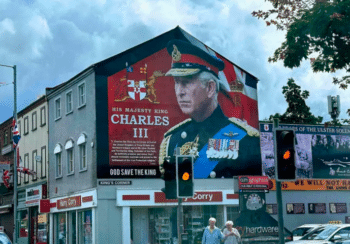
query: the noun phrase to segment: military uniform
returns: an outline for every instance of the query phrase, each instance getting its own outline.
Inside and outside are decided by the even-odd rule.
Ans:
[[[195,155],[194,170],[194,178],[208,178],[213,170],[216,174],[216,178],[223,178],[232,177],[235,175],[261,175],[261,162],[259,133],[257,130],[238,119],[234,118],[227,118],[223,113],[219,105],[211,116],[202,122],[197,122],[191,119],[188,119],[171,128],[165,135],[160,147],[160,155],[159,162],[161,166],[165,157],[174,156],[175,148],[179,147],[182,155]]]

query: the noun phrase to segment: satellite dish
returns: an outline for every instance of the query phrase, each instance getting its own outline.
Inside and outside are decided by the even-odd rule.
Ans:
[[[41,162],[41,156],[37,156],[36,155],[35,160]]]

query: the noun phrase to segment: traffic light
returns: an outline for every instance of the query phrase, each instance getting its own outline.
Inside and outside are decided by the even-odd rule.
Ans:
[[[165,159],[163,163],[164,174],[163,178],[165,182],[165,188],[162,188],[161,191],[165,193],[166,200],[167,199],[177,199],[177,193],[176,174],[176,167],[175,162],[173,163],[170,162],[170,158],[169,160]]]
[[[294,130],[276,129],[275,132],[275,145],[276,151],[275,149],[276,155],[275,157],[276,161],[276,179],[282,181],[295,180],[296,176],[295,171],[296,171],[295,162],[295,151],[294,147],[295,135]]]
[[[193,187],[193,157],[191,156],[178,156],[176,157],[177,163],[177,185],[178,197],[181,198],[193,197],[194,192]]]

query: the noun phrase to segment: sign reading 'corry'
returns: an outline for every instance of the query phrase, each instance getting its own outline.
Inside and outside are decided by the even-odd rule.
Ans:
[[[195,192],[193,198],[183,198],[183,202],[222,202],[223,200],[223,196],[222,192]],[[165,194],[162,192],[155,192],[154,194],[156,203],[171,202],[175,202],[178,200],[169,200],[165,198]]]
[[[221,202],[222,200],[222,193],[220,192],[195,192],[193,198],[184,198],[183,201],[186,202]]]
[[[58,200],[57,201],[57,209],[62,209],[76,207],[81,206],[81,196],[75,196],[73,197],[66,198]]]

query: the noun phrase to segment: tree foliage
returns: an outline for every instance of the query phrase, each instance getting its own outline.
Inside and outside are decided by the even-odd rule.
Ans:
[[[288,107],[285,113],[281,115],[278,114],[272,115],[268,118],[271,122],[275,116],[278,116],[281,123],[298,124],[309,124],[313,125],[322,123],[323,118],[319,116],[315,117],[310,111],[310,107],[307,106],[305,101],[309,96],[309,91],[301,91],[300,86],[295,83],[294,79],[290,78],[287,83],[287,86],[282,86],[282,92],[288,104]]]
[[[339,70],[345,70],[348,75],[333,78],[333,83],[339,85],[340,88],[347,89],[350,83],[350,0],[264,0],[272,3],[272,9],[267,11],[255,11],[251,14],[258,18],[265,20],[267,25],[275,25],[278,29],[287,31],[286,38],[279,48],[276,49],[272,57],[269,58],[269,62],[276,62],[281,59],[286,67],[292,68],[300,66],[302,60],[310,58],[312,68],[314,72],[326,72],[333,73]],[[350,109],[347,111],[350,116]]]

